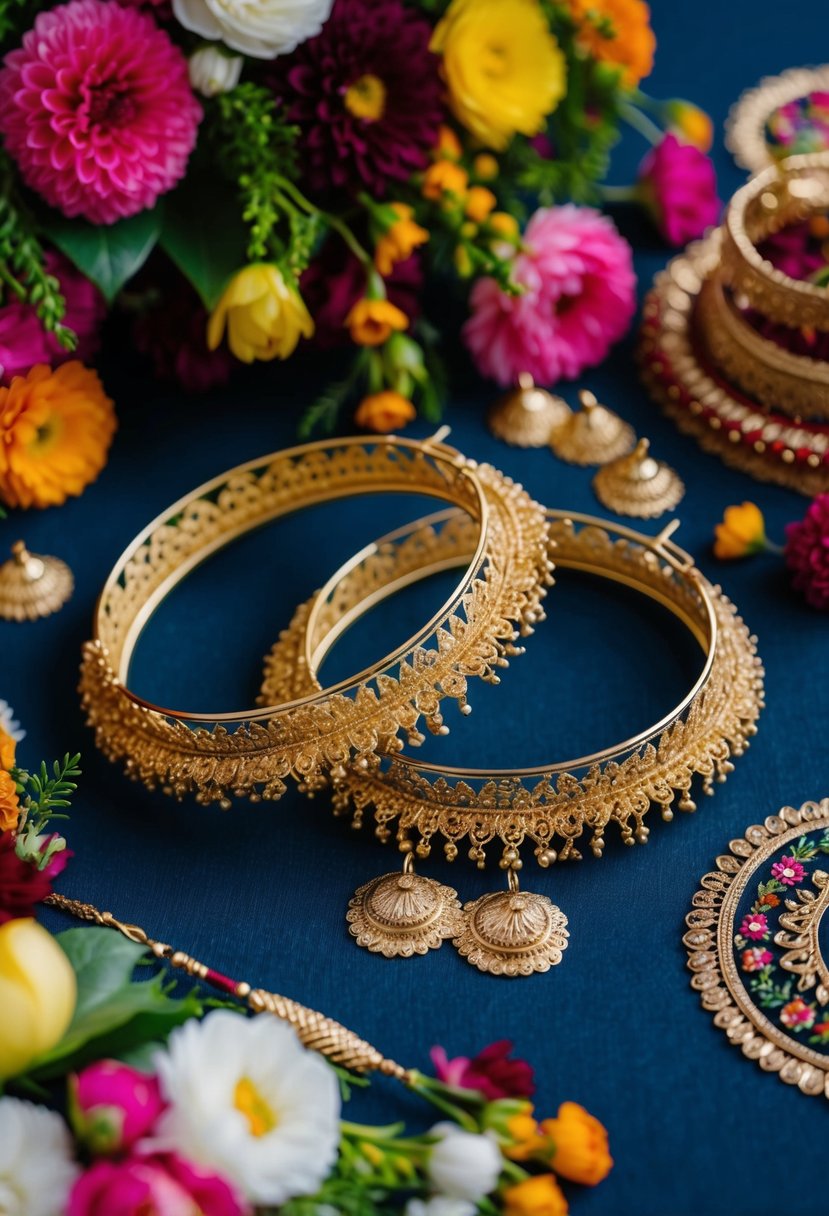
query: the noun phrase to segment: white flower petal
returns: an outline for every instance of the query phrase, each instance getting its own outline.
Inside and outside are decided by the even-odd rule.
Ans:
[[[1,1097],[0,1102],[0,1211],[5,1216],[57,1216],[64,1212],[70,1189],[81,1171],[72,1158],[72,1141],[67,1127],[59,1115],[42,1107],[10,1097]]]

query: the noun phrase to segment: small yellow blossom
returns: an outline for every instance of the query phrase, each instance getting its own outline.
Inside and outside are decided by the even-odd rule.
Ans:
[[[547,1142],[537,1121],[533,1116],[530,1109],[528,1113],[514,1115],[508,1120],[506,1130],[511,1143],[504,1150],[504,1154],[508,1159],[518,1162],[525,1162],[539,1155],[547,1147]]]
[[[439,128],[438,142],[433,154],[435,160],[446,159],[460,161],[462,154],[462,145],[455,131],[450,127],[444,124]]]
[[[568,1203],[554,1176],[548,1174],[531,1177],[507,1189],[504,1194],[504,1216],[568,1216]]]
[[[14,767],[16,751],[16,740],[0,725],[0,769],[6,770],[10,770]]]
[[[278,267],[272,264],[256,263],[241,269],[229,283],[208,321],[207,342],[209,349],[215,350],[221,342],[226,328],[230,350],[240,361],[248,363],[258,360],[285,359],[293,353],[301,337],[312,337],[315,325],[295,285],[289,285]]]
[[[413,208],[403,203],[394,202],[389,205],[398,218],[377,241],[374,260],[378,272],[384,277],[388,277],[396,264],[409,258],[415,249],[429,240],[429,232],[413,220]]]
[[[723,521],[715,526],[714,556],[722,560],[726,560],[748,556],[761,551],[766,547],[765,527],[763,514],[753,502],[745,502],[740,505],[729,506],[725,511]]]
[[[462,167],[449,160],[441,160],[432,164],[425,172],[422,191],[425,198],[436,201],[448,195],[464,198],[468,183],[468,174]]]
[[[511,239],[517,238],[520,231],[518,221],[509,212],[495,212],[488,217],[488,227],[498,235]]]
[[[349,329],[351,338],[357,345],[370,346],[382,345],[396,331],[403,331],[408,327],[409,321],[405,313],[385,298],[379,299],[362,298],[355,303],[345,319],[345,325]]]
[[[470,188],[467,194],[464,206],[464,212],[467,217],[477,223],[482,223],[493,210],[497,202],[495,194],[486,187],[478,185]]]
[[[701,151],[707,153],[711,148],[713,141],[713,127],[712,120],[706,112],[692,103],[679,99],[667,103],[666,109],[669,123],[671,127],[682,140],[695,146]]]
[[[499,173],[499,164],[496,158],[490,153],[481,153],[475,157],[473,164],[473,173],[479,180],[486,181],[495,180]]]
[[[8,831],[17,829],[20,808],[16,785],[9,773],[3,767],[0,771],[0,831]]]
[[[389,390],[366,396],[357,408],[354,418],[356,424],[364,429],[382,433],[387,433],[405,425],[414,419],[416,412],[414,405],[400,393]]]

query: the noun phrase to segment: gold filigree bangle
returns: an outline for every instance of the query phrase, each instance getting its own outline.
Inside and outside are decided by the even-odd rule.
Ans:
[[[791,68],[777,76],[763,78],[756,86],[745,91],[732,108],[727,119],[725,143],[738,163],[752,173],[759,172],[782,159],[774,153],[769,142],[769,123],[777,111],[786,106],[809,101],[812,94],[829,92],[829,64],[816,67]],[[803,127],[808,128],[808,115],[804,115],[801,104],[797,122],[798,132],[795,138],[800,142],[803,138]],[[812,143],[826,142],[827,131],[824,123],[812,137]],[[804,149],[801,144],[800,151],[821,152],[820,146]]]
[[[464,839],[468,840],[470,858],[483,868],[489,843],[501,841],[500,867],[513,874],[521,868],[520,849],[530,839],[540,866],[580,855],[575,843],[588,831],[592,853],[601,856],[609,823],[618,824],[625,844],[645,843],[649,833],[644,821],[651,805],[660,806],[664,820],[673,819],[673,803],[686,812],[696,809],[690,795],[697,774],[706,794],[733,769],[732,759],[746,750],[763,702],[763,673],[754,642],[730,601],[695,568],[690,557],[670,540],[671,527],[653,538],[590,516],[548,511],[557,567],[575,569],[627,585],[665,606],[691,631],[706,656],[701,674],[682,702],[654,726],[622,744],[576,760],[520,770],[476,770],[419,762],[406,755],[386,756],[359,770],[346,765],[335,773],[335,809],[352,812],[357,826],[371,810],[379,839],[388,840],[395,822],[400,851],[428,858],[434,837],[443,837],[446,858],[454,860]],[[320,662],[346,626],[383,596],[383,579],[390,590],[462,559],[464,522],[450,514],[423,521],[419,529],[398,531],[330,580],[325,593],[302,605],[269,659],[265,685],[269,696],[314,685]],[[564,944],[557,908],[533,905],[524,917],[547,936],[541,961],[524,957],[513,971],[509,953],[492,939],[485,948],[479,931],[473,961],[486,970],[522,975],[557,962]],[[483,899],[513,901],[525,893],[503,892]],[[329,612],[332,585],[336,586],[339,620]],[[513,954],[526,942],[513,924]],[[484,910],[469,904],[465,911],[482,919]],[[471,943],[462,933],[455,940],[462,950]]]
[[[829,331],[829,291],[824,287],[786,275],[759,253],[758,243],[791,224],[829,209],[829,155],[804,156],[791,157],[759,174],[735,193],[730,202],[722,226],[720,274],[723,282],[765,317],[793,328],[812,327],[821,331]]]
[[[111,760],[123,762],[129,776],[177,796],[194,791],[199,801],[229,804],[231,795],[276,799],[285,791],[285,780],[292,776],[311,789],[323,783],[328,768],[349,762],[366,763],[376,750],[395,750],[401,729],[415,742],[421,716],[435,733],[445,733],[439,703],[448,695],[465,707],[468,676],[497,680],[496,668],[521,649],[515,643],[543,616],[541,601],[551,580],[544,512],[522,489],[488,466],[480,467],[437,439],[425,443],[385,437],[370,441],[355,438],[314,443],[277,453],[230,471],[198,488],[152,522],[126,549],[107,580],[96,609],[93,640],[85,646],[81,672],[82,701],[99,746]],[[206,557],[258,525],[307,506],[357,494],[395,491],[427,495],[460,506],[474,522],[475,543],[468,549],[466,570],[454,593],[422,630],[380,662],[331,688],[237,713],[203,714],[167,709],[146,702],[126,686],[132,651],[151,613],[179,581]]]

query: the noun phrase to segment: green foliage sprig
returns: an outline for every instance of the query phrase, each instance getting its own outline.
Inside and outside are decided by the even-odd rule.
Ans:
[[[65,848],[65,841],[60,838],[53,840],[45,850],[41,848],[41,836],[53,820],[68,818],[65,813],[77,788],[76,778],[80,776],[80,754],[66,754],[62,761],[54,761],[51,774],[45,762],[41,763],[40,770],[32,773],[18,767],[12,768],[11,775],[21,795],[21,812],[16,835],[15,850],[19,856],[33,862],[42,870],[50,862],[55,853]]]

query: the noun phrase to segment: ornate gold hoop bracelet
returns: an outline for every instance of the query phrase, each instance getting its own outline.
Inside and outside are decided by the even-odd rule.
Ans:
[[[326,770],[350,761],[365,765],[376,750],[395,751],[401,729],[416,744],[420,717],[435,733],[446,733],[440,709],[442,697],[453,697],[466,709],[467,676],[497,681],[496,669],[521,650],[516,641],[544,616],[540,603],[552,579],[544,512],[522,489],[490,467],[479,467],[437,438],[425,443],[388,437],[367,441],[356,438],[307,444],[243,465],[199,487],[153,521],[127,548],[108,578],[96,608],[93,639],[84,648],[80,686],[83,704],[101,750],[112,760],[122,762],[131,777],[180,797],[194,791],[200,802],[229,805],[231,795],[276,799],[285,791],[285,780],[293,776],[311,790],[324,782]],[[241,712],[205,714],[163,708],[146,702],[127,687],[130,657],[149,616],[183,577],[208,556],[256,526],[301,508],[359,493],[411,492],[447,501],[465,510],[474,534],[462,580],[444,605],[413,638],[371,667],[334,686]]]
[[[829,64],[816,67],[791,68],[777,76],[765,77],[755,86],[745,91],[731,109],[726,122],[725,142],[738,164],[755,174],[786,157],[787,148],[771,143],[771,126],[777,113],[785,107],[798,107],[796,142],[801,143],[800,151],[819,152],[821,143],[826,144],[827,131],[823,122],[817,129],[809,124],[809,106],[813,95],[829,92]],[[807,149],[801,145],[804,139],[813,146]],[[790,130],[793,124],[790,116],[785,126]]]
[[[580,855],[575,843],[588,831],[592,853],[601,856],[609,823],[617,823],[626,844],[645,843],[649,833],[644,821],[651,806],[659,806],[665,820],[673,818],[673,803],[686,812],[696,809],[690,795],[695,776],[701,776],[703,792],[712,794],[714,781],[724,781],[754,733],[763,698],[763,673],[754,641],[730,601],[694,567],[691,557],[670,540],[671,526],[654,539],[595,517],[548,511],[557,567],[584,571],[628,586],[667,607],[693,634],[705,655],[704,666],[692,689],[674,709],[653,726],[621,744],[586,757],[530,769],[486,771],[419,762],[406,755],[384,756],[360,770],[345,764],[334,773],[336,810],[352,813],[357,826],[371,810],[379,839],[388,840],[396,822],[398,846],[408,857],[428,858],[434,837],[443,837],[446,858],[454,861],[465,838],[471,859],[484,868],[487,846],[497,839],[503,847],[499,865],[510,874],[510,891],[483,896],[458,915],[450,888],[443,888],[439,927],[479,968],[503,974],[528,974],[560,960],[565,919],[545,897],[517,891],[521,847],[529,838],[540,866]],[[301,606],[269,658],[264,685],[268,696],[315,686],[318,665],[346,626],[393,589],[463,560],[470,538],[467,524],[451,514],[435,517],[385,538],[338,572],[319,596]],[[422,925],[399,924],[394,875],[362,887],[349,915],[358,942],[385,954],[410,953],[411,933],[422,945]],[[329,612],[335,587],[337,612]]]

